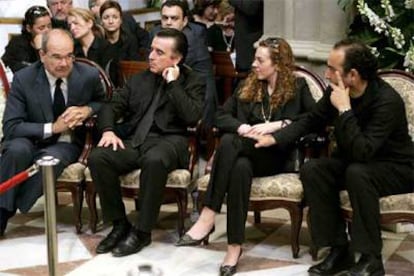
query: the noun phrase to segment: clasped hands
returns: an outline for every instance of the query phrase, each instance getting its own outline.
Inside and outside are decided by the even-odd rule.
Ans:
[[[92,113],[92,108],[88,106],[70,106],[62,113],[52,125],[52,132],[55,133],[60,133],[64,132],[68,130],[72,130],[76,127],[82,125],[85,119],[86,120]]]
[[[250,138],[256,141],[255,148],[263,147],[268,147],[276,144],[276,139],[275,141],[274,137],[270,134],[284,127],[285,124],[289,124],[292,122],[289,120],[285,120],[283,121],[277,121],[265,123],[256,124],[252,126],[248,124],[244,124],[240,125],[237,131],[239,135],[245,137]]]

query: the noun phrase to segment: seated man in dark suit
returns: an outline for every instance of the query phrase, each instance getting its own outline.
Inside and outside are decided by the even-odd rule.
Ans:
[[[206,126],[211,126],[213,122],[214,116],[217,106],[217,95],[215,81],[213,73],[213,66],[208,48],[206,28],[199,24],[193,23],[188,21],[188,5],[185,4],[185,1],[175,0],[167,0],[162,4],[161,11],[161,26],[155,26],[150,33],[150,42],[155,34],[163,28],[173,28],[183,32],[187,39],[189,47],[188,48],[188,53],[185,59],[184,63],[200,74],[206,81],[206,90],[204,108],[203,121]]]
[[[183,33],[175,29],[166,28],[158,32],[153,40],[149,57],[149,69],[130,78],[122,90],[114,97],[112,103],[104,105],[98,116],[98,127],[103,133],[97,148],[93,149],[88,164],[100,199],[104,221],[113,223],[113,229],[100,243],[95,250],[98,254],[112,251],[113,256],[119,257],[135,253],[151,243],[151,232],[158,218],[168,173],[175,169],[188,167],[189,157],[186,130],[188,126],[194,126],[201,117],[205,86],[205,82],[194,72],[182,65],[187,52],[187,40]],[[141,167],[139,198],[139,219],[133,228],[128,221],[122,199],[119,176]],[[116,133],[117,129],[115,123],[123,116],[121,139]]]
[[[55,29],[42,36],[42,47],[39,53],[41,60],[17,72],[14,76],[10,93],[7,98],[3,121],[4,141],[1,148],[0,167],[0,182],[4,181],[27,168],[38,159],[47,155],[57,158],[61,161],[55,168],[55,175],[59,176],[65,167],[77,160],[81,152],[85,138],[85,129],[82,125],[83,121],[98,111],[105,96],[98,71],[86,65],[74,63],[73,51],[74,47],[73,39],[67,31],[60,29]],[[0,195],[0,237],[4,232],[9,218],[13,216],[18,208],[23,214],[28,211],[42,194],[42,187],[40,174],[36,174],[28,180]]]
[[[385,275],[381,256],[382,244],[380,225],[379,198],[384,196],[411,192],[414,181],[414,147],[409,133],[404,103],[400,95],[387,83],[377,76],[377,60],[368,47],[357,41],[346,39],[335,44],[329,55],[325,76],[330,82],[330,86],[322,98],[308,116],[271,135],[255,136],[258,141],[257,147],[267,146],[276,144],[283,147],[312,130],[319,130],[327,125],[334,125],[334,135],[337,147],[329,158],[312,159],[303,165],[300,172],[306,202],[310,209],[310,226],[313,243],[319,247],[331,246],[330,253],[322,262],[310,267],[308,271],[310,275],[335,275],[345,269],[340,275]],[[351,239],[350,244],[340,206],[339,190],[348,190],[353,213],[352,226],[348,233]],[[362,254],[355,265],[355,255],[348,250]]]

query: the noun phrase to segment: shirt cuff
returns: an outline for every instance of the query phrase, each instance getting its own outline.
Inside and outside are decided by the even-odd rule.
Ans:
[[[48,123],[44,124],[44,131],[43,138],[45,139],[51,137],[53,133],[52,132],[52,127],[53,123]]]

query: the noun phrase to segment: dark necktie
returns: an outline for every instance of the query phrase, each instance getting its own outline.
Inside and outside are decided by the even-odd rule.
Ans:
[[[144,141],[153,123],[155,111],[158,105],[159,100],[161,92],[164,83],[162,81],[160,82],[156,82],[158,86],[154,96],[153,97],[152,101],[146,112],[138,124],[133,137],[132,142],[132,146],[135,148],[141,145]]]
[[[56,80],[55,90],[54,92],[53,109],[54,117],[55,121],[64,111],[66,106],[65,104],[65,101],[61,87],[62,82],[64,82],[60,78]]]

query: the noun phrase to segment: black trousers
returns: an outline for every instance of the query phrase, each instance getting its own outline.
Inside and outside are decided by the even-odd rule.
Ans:
[[[39,146],[31,140],[27,138],[17,138],[3,142],[0,160],[0,183],[8,179],[31,166],[36,161],[44,156],[53,156],[61,161],[54,167],[55,179],[61,174],[65,167],[72,163],[75,163],[81,152],[81,148],[75,144],[63,142],[57,142],[56,144]],[[41,171],[22,183],[9,190],[0,196],[0,207],[5,208],[10,211],[14,211],[18,209],[23,213],[27,213],[43,193],[42,176]]]
[[[220,212],[225,195],[227,195],[227,235],[229,244],[243,244],[245,233],[245,223],[247,215],[250,192],[253,177],[267,176],[275,174],[281,171],[284,167],[287,154],[276,147],[262,148],[254,148],[255,141],[248,138],[241,137],[236,134],[225,134],[221,139],[220,144],[216,153],[206,194],[203,204],[216,212]]]
[[[353,211],[352,228],[350,233],[352,249],[360,253],[377,255],[381,254],[382,246],[379,209],[379,197],[395,194],[411,192],[411,185],[414,181],[413,166],[386,162],[353,163],[348,164],[341,160],[330,158],[312,159],[303,165],[300,172],[301,180],[304,188],[305,198],[310,210],[311,235],[315,246],[335,246],[347,244],[345,223],[340,210],[339,192],[344,189],[348,191]]]
[[[178,157],[175,149],[171,142],[165,140],[161,137],[148,137],[140,147],[136,148],[132,147],[129,141],[124,142],[126,148],[113,151],[111,147],[106,148],[100,147],[93,149],[88,161],[88,165],[100,199],[104,221],[111,221],[126,218],[125,207],[122,198],[119,176],[130,172],[135,169],[141,168],[140,180],[139,199],[139,218],[135,225],[137,229],[144,232],[151,232],[157,221],[163,198],[164,190],[166,184],[168,173],[178,167]]]

